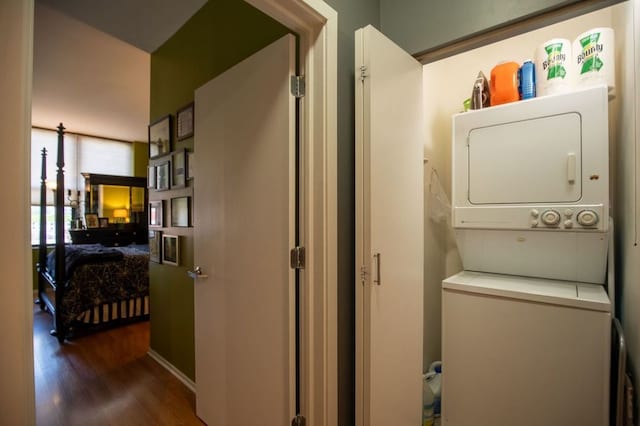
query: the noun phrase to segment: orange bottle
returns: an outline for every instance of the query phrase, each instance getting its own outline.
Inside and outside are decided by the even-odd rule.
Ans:
[[[491,106],[517,101],[519,100],[518,81],[518,76],[519,64],[511,61],[512,62],[504,62],[497,65],[491,70],[490,83],[490,92]]]

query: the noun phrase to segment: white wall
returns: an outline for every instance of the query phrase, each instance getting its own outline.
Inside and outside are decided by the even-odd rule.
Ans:
[[[132,141],[146,141],[150,99],[150,58],[149,54],[38,2],[35,11],[33,77],[32,119],[35,126],[54,128],[62,121],[68,131]]]
[[[30,143],[30,113],[32,42],[33,0],[2,0],[0,4],[0,26],[2,33],[0,40],[0,91],[2,98],[0,105],[0,126],[3,130],[0,146],[2,154],[0,158],[0,195],[4,208],[0,209],[0,223],[2,227],[2,242],[0,250],[0,270],[2,274],[0,281],[0,380],[0,425],[30,425],[35,423],[34,410],[34,384],[33,373],[31,263],[29,216],[29,180],[28,176]]]
[[[442,60],[424,66],[424,84],[427,137],[424,154],[429,160],[425,169],[425,341],[424,365],[440,356],[440,283],[442,279],[459,271],[461,264],[449,225],[431,220],[430,215],[434,208],[428,195],[432,167],[436,169],[449,200],[451,195],[451,115],[461,111],[463,100],[470,97],[473,83],[480,69],[489,78],[492,67],[500,61],[511,60],[521,63],[527,59],[533,59],[536,46],[550,39],[558,37],[573,40],[582,32],[595,27],[613,27],[616,33],[616,48],[631,50],[633,38],[628,34],[628,23],[623,23],[621,17],[632,17],[630,1],[610,7]],[[619,75],[616,83],[618,96],[610,103],[611,119],[611,175],[616,176],[616,168],[614,151],[617,146],[633,146],[633,141],[628,140],[633,129],[629,126],[629,120],[621,121],[622,114],[615,114],[622,106],[625,114],[632,114],[629,105],[634,102],[628,91],[633,89],[631,77],[626,75],[623,80]],[[639,339],[629,339],[637,345],[635,352],[640,356],[640,327],[635,331],[634,323],[640,324],[640,315],[624,324],[630,333],[639,334]],[[617,70],[633,70],[632,64],[622,60],[619,54],[617,60]],[[618,225],[619,236],[632,231],[626,222]],[[614,211],[621,209],[616,203],[616,190],[612,188],[611,194]],[[627,265],[636,268],[635,273],[640,271],[640,261]],[[623,127],[626,134],[616,141],[616,133],[621,133]],[[620,198],[622,203],[629,200],[624,193]],[[634,293],[633,300],[637,300],[640,295]],[[637,273],[633,277],[640,277]]]
[[[635,377],[634,383],[636,392],[640,389],[637,377],[640,372],[640,312],[638,304],[640,297],[640,248],[638,244],[640,236],[638,230],[640,212],[638,184],[640,179],[637,172],[639,158],[638,145],[640,138],[640,110],[639,106],[640,94],[640,83],[638,73],[640,69],[640,0],[632,0],[626,9],[619,8],[612,16],[617,30],[616,37],[624,31],[624,43],[618,43],[616,55],[617,65],[617,81],[625,90],[624,95],[618,101],[618,112],[615,127],[617,146],[616,154],[617,168],[616,208],[614,215],[617,224],[616,235],[618,286],[621,305],[621,318],[628,349],[628,367]],[[636,420],[638,417],[638,407],[636,407]]]

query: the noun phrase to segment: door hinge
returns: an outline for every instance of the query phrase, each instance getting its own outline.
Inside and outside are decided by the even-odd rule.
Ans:
[[[366,280],[367,272],[367,270],[365,265],[361,265],[360,270],[360,279],[362,284],[364,284]]]
[[[294,248],[290,250],[291,269],[304,269],[305,265],[305,248],[299,246]]]
[[[361,65],[359,69],[360,69],[360,80],[363,81],[364,81],[365,78],[368,77],[367,71],[367,67],[365,65]]]
[[[303,416],[299,415],[296,415],[292,420],[291,426],[305,426],[306,424],[306,420]]]
[[[305,81],[304,76],[297,76],[293,75],[295,76],[291,76],[291,94],[296,98],[302,98],[305,94]]]

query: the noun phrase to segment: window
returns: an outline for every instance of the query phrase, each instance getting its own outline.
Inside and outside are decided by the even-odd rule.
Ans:
[[[38,245],[40,240],[39,232],[40,228],[40,205],[31,205],[31,240],[33,245]],[[55,210],[54,206],[47,206],[46,211],[46,244],[55,244]],[[71,241],[69,232],[71,219],[72,219],[72,211],[71,207],[65,207],[64,211],[65,233],[65,242],[69,242]]]
[[[83,219],[84,209],[84,181],[81,172],[129,176],[133,175],[133,147],[132,143],[81,135],[66,132],[65,137],[64,155],[65,189],[67,193],[65,197],[65,241],[70,242],[69,231],[72,220],[78,218]],[[55,243],[55,222],[54,196],[56,177],[57,147],[57,133],[51,130],[37,129],[32,129],[31,158],[31,238],[33,245],[39,244],[40,215],[41,155],[42,149],[46,147],[47,153],[46,171],[47,177],[47,208],[47,243]],[[70,200],[79,201],[79,208],[72,209]],[[80,193],[80,198],[74,195]]]

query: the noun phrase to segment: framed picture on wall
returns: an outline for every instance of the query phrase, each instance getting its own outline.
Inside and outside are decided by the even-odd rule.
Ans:
[[[174,152],[172,155],[172,159],[171,163],[172,167],[172,175],[171,186],[174,188],[181,188],[186,186],[186,159],[187,153],[186,149],[185,149]]]
[[[165,162],[160,164],[156,166],[156,190],[161,191],[170,189],[170,161]]]
[[[148,166],[148,183],[147,187],[150,189],[156,189],[156,167],[154,166]]]
[[[194,104],[192,101],[191,103],[180,109],[176,113],[176,117],[177,125],[176,123],[177,133],[177,140],[181,140],[186,139],[193,136],[194,132]]]
[[[187,179],[190,180],[194,179],[194,168],[193,170],[194,164],[194,153],[195,152],[191,151],[187,153],[186,165],[187,169]]]
[[[174,235],[162,235],[162,263],[167,264],[178,266],[180,262],[179,237]]]
[[[163,200],[153,201],[149,203],[149,227],[163,227]]]
[[[176,227],[187,227],[191,226],[190,220],[191,210],[190,201],[191,197],[186,196],[184,197],[171,198],[171,226]]]
[[[157,263],[162,263],[162,231],[152,230],[154,231],[149,231],[149,250],[150,260]]]
[[[172,149],[172,118],[170,114],[157,120],[148,126],[149,158],[153,158],[170,153]]]
[[[98,228],[99,226],[99,219],[98,214],[94,213],[86,213],[85,215],[85,219],[86,227],[89,228]]]

